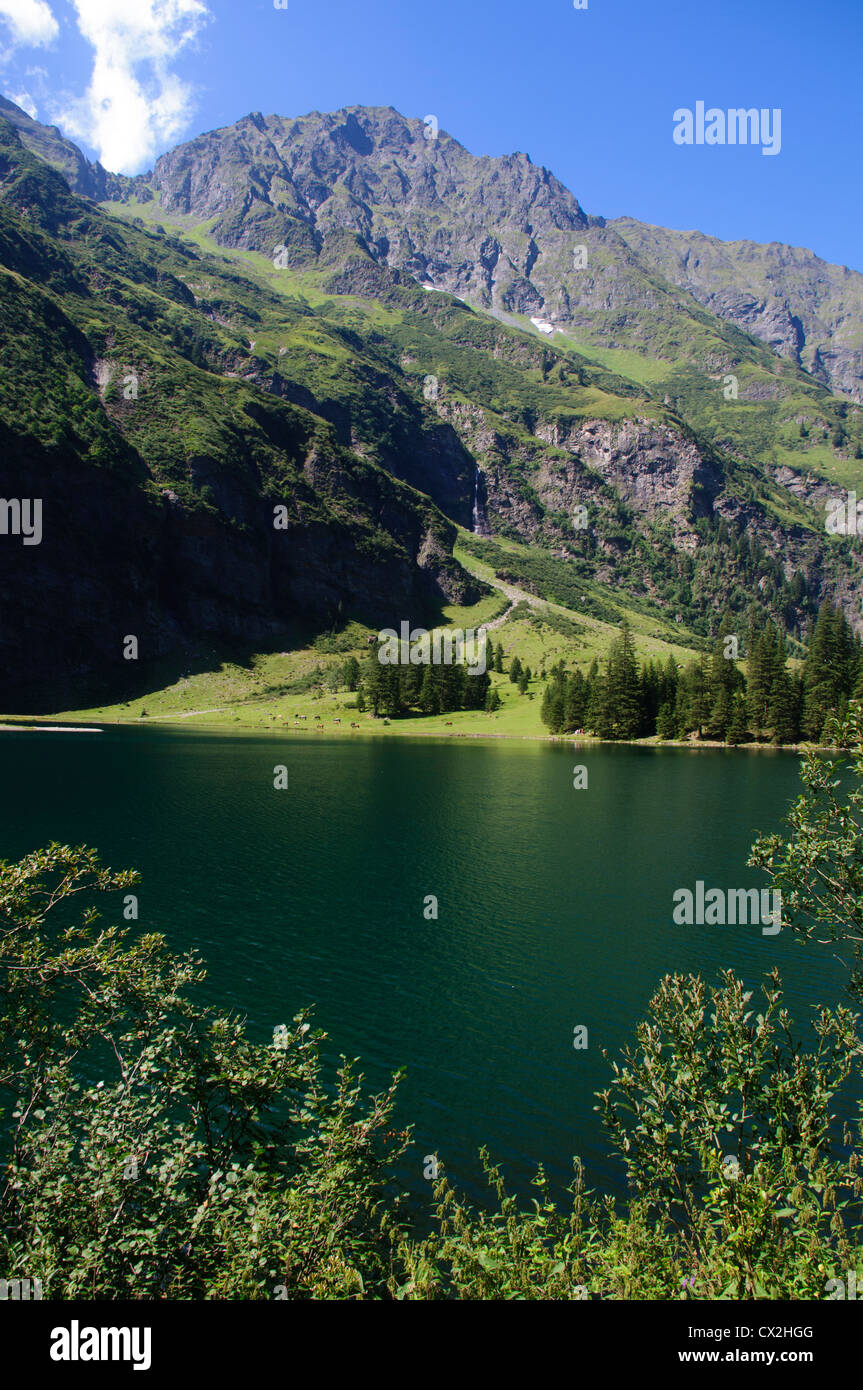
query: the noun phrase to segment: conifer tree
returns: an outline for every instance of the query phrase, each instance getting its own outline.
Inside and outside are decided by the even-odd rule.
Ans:
[[[733,698],[731,715],[726,736],[726,742],[730,745],[734,746],[748,741],[749,733],[747,725],[746,704],[745,695],[739,691]]]
[[[586,727],[592,732],[603,738],[611,738],[611,727],[606,695],[606,678],[596,671],[590,684],[590,694],[586,714]]]
[[[564,727],[569,731],[585,728],[587,706],[589,695],[589,688],[581,670],[577,669],[567,682],[565,702],[565,716]]]
[[[439,700],[441,713],[449,713],[459,709],[463,706],[464,690],[464,683],[467,678],[464,666],[454,665],[443,665],[432,669],[437,670],[440,674]]]
[[[715,697],[705,729],[708,739],[724,739],[726,735],[732,716],[734,696],[725,684],[721,684]]]
[[[802,724],[805,737],[816,741],[820,739],[828,719],[841,713],[856,683],[859,663],[859,644],[855,643],[843,613],[826,602],[821,605],[811,638],[803,675],[804,708]]]
[[[770,727],[770,712],[771,694],[778,672],[778,655],[775,630],[770,623],[753,638],[749,651],[747,675],[747,713],[753,731],[757,737],[763,736]]]
[[[485,708],[487,699],[491,686],[491,678],[487,672],[472,674],[465,670],[462,694],[462,708],[478,710]]]
[[[663,672],[658,662],[648,661],[641,670],[639,695],[640,715],[639,733],[643,736],[655,734],[660,704],[660,693],[663,682]]]
[[[683,737],[695,731],[700,739],[703,735],[704,727],[710,717],[707,664],[703,655],[700,659],[689,662],[684,671],[678,685],[678,694],[675,711],[679,735]]]
[[[798,732],[795,714],[794,692],[792,682],[784,667],[778,673],[774,682],[771,697],[769,719],[774,743],[781,744],[794,742],[798,736]]]
[[[419,701],[420,707],[425,715],[437,715],[440,711],[439,696],[434,674],[434,668],[430,665],[424,669]]]
[[[676,735],[676,729],[673,703],[667,702],[660,707],[657,718],[656,727],[657,736],[662,739],[673,739]]]
[[[617,738],[633,738],[639,734],[641,719],[640,680],[631,628],[625,618],[620,625],[620,632],[611,645],[607,666],[605,689],[605,701],[601,717],[608,731],[601,736]]]
[[[559,677],[552,676],[545,689],[541,709],[541,718],[552,734],[557,734],[563,731],[565,708],[562,681]]]
[[[422,685],[422,667],[417,665],[406,665],[399,668],[400,674],[400,695],[403,706],[407,709],[415,708],[419,705],[420,693]]]
[[[658,694],[661,705],[667,703],[674,707],[679,680],[679,675],[676,662],[673,655],[669,654],[663,672]]]

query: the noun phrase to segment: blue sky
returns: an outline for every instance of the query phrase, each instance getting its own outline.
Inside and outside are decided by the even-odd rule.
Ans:
[[[0,0],[0,89],[46,122],[54,123],[110,168],[136,173],[181,139],[235,120],[251,110],[291,115],[357,104],[389,105],[419,118],[431,114],[472,152],[496,155],[522,150],[552,170],[593,214],[621,216],[733,238],[788,242],[863,271],[863,205],[859,145],[863,99],[863,0],[727,0],[712,6],[693,0],[589,0],[586,11],[566,0],[292,0],[281,10],[270,0]],[[782,109],[782,150],[771,158],[757,146],[678,146],[672,138],[674,112],[700,102],[721,109],[750,107]]]

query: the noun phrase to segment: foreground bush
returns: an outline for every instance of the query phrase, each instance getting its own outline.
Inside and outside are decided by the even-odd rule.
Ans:
[[[588,1291],[613,1298],[676,1298],[695,1274],[698,1298],[820,1298],[828,1278],[857,1266],[860,1238],[855,1198],[860,1195],[859,1160],[854,1153],[837,1156],[829,1135],[833,1094],[851,1070],[854,1017],[845,1010],[821,1011],[816,1021],[817,1048],[805,1054],[792,1042],[777,977],[770,977],[759,1013],[730,971],[717,988],[708,990],[698,977],[666,977],[650,1004],[651,1018],[637,1029],[638,1046],[613,1067],[613,1082],[600,1098],[605,1126],[625,1166],[633,1198],[625,1212],[586,1196],[579,1167],[565,1212],[551,1202],[544,1174],[538,1177],[532,1210],[520,1210],[491,1164],[486,1166],[496,1200],[491,1213],[466,1210],[447,1181],[437,1188],[436,1231],[421,1245],[402,1244],[401,1257],[410,1274],[401,1296],[580,1298]]]
[[[194,1000],[203,972],[192,955],[175,960],[159,935],[130,941],[127,933],[100,925],[93,901],[135,884],[135,875],[104,870],[91,851],[54,845],[0,871],[0,1093],[13,1099],[4,1117],[4,1182],[0,1196],[0,1268],[41,1278],[47,1296],[58,1298],[208,1298],[337,1297],[384,1292],[389,1270],[388,1220],[382,1198],[389,1164],[406,1142],[390,1130],[394,1093],[365,1100],[347,1064],[325,1086],[316,1038],[302,1017],[266,1047],[250,1042],[241,1023]],[[70,913],[78,894],[87,904],[79,921]]]

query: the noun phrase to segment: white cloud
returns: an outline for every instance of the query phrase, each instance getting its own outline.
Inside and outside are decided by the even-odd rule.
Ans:
[[[16,93],[9,93],[9,99],[27,113],[31,118],[36,119],[38,114],[38,109],[32,97],[27,91]]]
[[[91,79],[86,95],[66,106],[57,116],[67,133],[96,147],[101,161],[110,171],[132,173],[145,169],[161,146],[179,136],[191,113],[192,88],[171,71],[171,64],[181,50],[191,44],[210,15],[204,0],[73,0],[81,33],[95,51]]]
[[[50,7],[45,0],[0,0],[0,17],[11,26],[13,43],[38,46],[50,44],[59,34],[59,26]]]

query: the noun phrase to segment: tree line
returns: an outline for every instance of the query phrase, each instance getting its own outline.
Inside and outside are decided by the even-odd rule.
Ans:
[[[356,706],[361,711],[368,709],[377,717],[400,718],[421,715],[437,715],[462,710],[498,709],[500,702],[497,692],[491,691],[491,681],[488,672],[471,674],[463,664],[430,664],[426,665],[382,664],[374,655],[361,667],[361,678],[358,684]]]
[[[374,654],[361,666],[352,656],[340,671],[338,677],[349,690],[356,692],[356,708],[361,712],[369,710],[377,717],[404,718],[437,715],[462,710],[484,710],[492,714],[503,704],[498,691],[492,684],[490,672],[505,674],[503,646],[489,640],[487,651],[488,670],[480,674],[463,664],[438,664],[418,665],[381,663]],[[508,665],[509,678],[522,695],[526,694],[535,674],[516,654]]]
[[[595,659],[588,670],[567,671],[563,660],[550,670],[541,707],[542,720],[553,734],[582,730],[607,739],[631,739],[655,735],[664,739],[696,737],[736,744],[751,741],[771,741],[780,745],[804,739],[819,742],[825,735],[825,726],[835,717],[844,717],[850,698],[863,698],[863,647],[841,611],[825,601],[810,631],[805,659],[799,670],[790,668],[785,634],[753,610],[743,648],[735,619],[726,614],[710,647],[684,666],[670,655],[664,664],[654,659],[638,665],[631,628],[625,619],[602,667]]]

